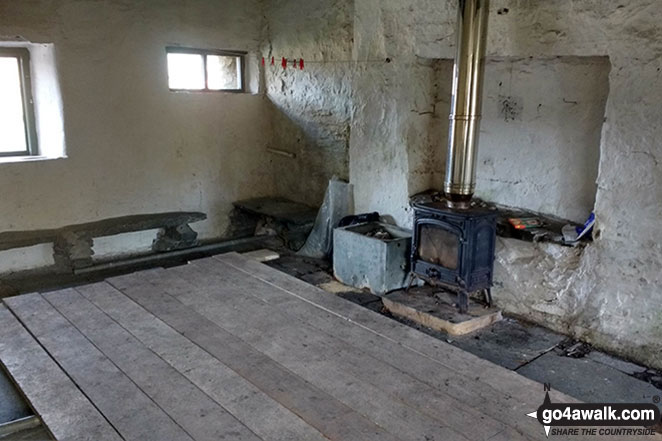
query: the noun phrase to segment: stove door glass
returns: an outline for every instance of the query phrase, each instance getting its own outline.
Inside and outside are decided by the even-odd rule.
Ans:
[[[418,248],[418,253],[421,260],[444,267],[451,270],[457,269],[459,257],[459,247],[460,243],[458,235],[452,232],[434,225],[428,224],[422,224],[420,227],[420,240]]]

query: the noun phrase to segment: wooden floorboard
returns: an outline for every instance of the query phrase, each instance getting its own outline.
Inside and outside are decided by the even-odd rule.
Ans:
[[[464,375],[469,372],[482,379],[483,387],[490,388],[516,397],[528,405],[537,402],[535,397],[531,397],[530,390],[541,388],[540,384],[499,366],[400,323],[336,296],[328,296],[324,291],[309,284],[265,265],[245,259],[238,253],[229,253],[214,258],[223,262],[231,264],[249,276],[259,279],[300,299],[349,320],[377,335],[390,340],[418,352],[440,364],[448,370]],[[550,397],[562,400],[578,401],[570,397],[554,390]]]
[[[240,306],[230,307],[206,296],[200,291],[178,297],[182,301],[221,327],[247,342],[256,349],[359,413],[364,415],[386,430],[400,439],[459,440],[468,439],[439,422],[424,416],[400,402],[390,399],[387,394],[370,384],[344,371],[338,363],[317,353],[315,345],[308,346],[307,330],[301,328],[298,335],[287,335],[300,342],[290,344],[291,340],[285,336],[285,331],[269,324],[273,324],[268,315],[261,311],[255,310],[250,314]]]
[[[216,284],[226,286],[241,281],[247,288],[245,292],[261,296],[264,301],[277,305],[286,314],[324,332],[330,337],[340,340],[345,348],[353,348],[354,357],[364,355],[362,365],[378,366],[377,375],[367,376],[379,387],[395,394],[398,398],[453,423],[459,428],[465,427],[477,439],[482,439],[504,430],[503,424],[510,424],[523,430],[536,426],[529,421],[518,421],[520,403],[493,390],[488,386],[482,387],[475,377],[466,373],[461,375],[442,366],[415,352],[408,350],[397,343],[379,336],[367,329],[330,312],[320,311],[319,307],[300,300],[284,291],[265,284],[257,279],[247,281],[237,269],[228,268],[222,264],[215,269],[211,260],[199,263],[207,275],[216,274],[218,278]],[[359,370],[357,375],[366,374]],[[477,420],[482,424],[476,425]]]
[[[44,294],[45,299],[51,304],[81,332],[162,409],[195,440],[214,440],[225,439],[255,441],[261,439],[182,375],[86,299],[73,289],[68,289]]]
[[[86,440],[111,441],[121,441],[122,438],[103,416],[7,308],[0,304],[0,361],[4,368],[26,397],[34,410],[47,426],[54,437],[59,440],[81,441]],[[31,296],[24,296],[21,300],[29,302]]]
[[[537,396],[531,394],[543,389],[541,384],[499,366],[398,322],[336,296],[330,296],[320,289],[265,265],[245,259],[237,253],[229,253],[215,258],[238,268],[249,276],[256,278],[317,307],[321,308],[355,324],[382,338],[392,341],[435,362],[447,370],[466,376],[468,372],[474,373],[472,378],[479,388],[492,389],[500,393],[512,396],[527,406],[538,403]],[[556,391],[551,391],[550,397],[559,401],[578,402],[574,398]]]
[[[244,258],[235,252],[212,258],[230,264],[247,275],[269,284],[273,288],[329,313],[337,319],[331,328],[336,336],[342,334],[340,323],[350,321],[356,327],[374,336],[372,340],[351,335],[346,338],[354,344],[361,345],[362,349],[402,368],[419,379],[442,390],[447,390],[450,394],[531,439],[542,440],[546,439],[535,420],[520,417],[539,406],[543,389],[542,385],[477,357],[462,350],[374,312],[335,296],[329,296],[326,292],[265,265]],[[554,390],[550,395],[555,402],[577,402],[577,400]],[[321,326],[326,316],[322,314],[316,323]],[[381,356],[376,350],[381,344],[383,349]],[[276,302],[288,302],[282,298]],[[291,311],[293,307],[286,307]]]
[[[192,382],[254,432],[264,439],[278,441],[301,440],[320,441],[326,439],[323,435],[214,357],[121,293],[107,283],[99,283],[76,288],[80,293],[107,314],[146,346],[183,374]]]
[[[231,331],[239,334],[256,347],[315,384],[323,384],[329,392],[361,411],[370,406],[365,401],[377,401],[381,408],[368,415],[398,436],[419,434],[423,439],[447,439],[453,435],[447,433],[449,428],[457,433],[464,432],[471,440],[486,440],[504,430],[505,426],[385,363],[368,355],[349,344],[313,327],[290,312],[300,301],[290,296],[297,304],[274,303],[270,305],[263,299],[252,296],[257,292],[265,292],[271,288],[262,286],[258,280],[253,285],[243,277],[245,286],[234,285],[229,276],[237,270],[223,268],[224,277],[216,276],[213,271],[221,265],[208,261],[194,264],[179,275],[192,284],[198,284],[200,290],[194,294],[200,299],[207,295],[210,302],[218,306],[209,306],[209,312],[216,311],[216,319],[226,327],[232,326],[221,314],[225,311],[232,311],[238,322],[250,319],[251,327],[233,326]],[[318,309],[314,317],[325,316]],[[348,323],[338,323],[344,325],[355,326]]]
[[[505,430],[507,426],[479,410],[490,404],[491,398],[481,394],[475,395],[461,386],[449,382],[458,380],[447,375],[440,375],[439,367],[383,339],[350,322],[302,301],[255,278],[247,279],[244,273],[229,265],[213,260],[203,260],[195,263],[197,280],[206,280],[216,286],[225,301],[234,301],[243,297],[243,303],[251,314],[261,309],[266,318],[259,320],[261,326],[271,321],[273,326],[283,329],[278,323],[289,323],[290,334],[295,336],[291,341],[296,345],[298,331],[302,329],[317,337],[317,343],[306,341],[309,348],[316,344],[319,352],[330,353],[328,364],[369,383],[428,416],[439,420],[468,435],[474,440],[485,440]],[[413,364],[423,371],[424,382],[410,373]],[[269,304],[251,303],[246,294]],[[472,401],[473,406],[461,401],[457,397]]]
[[[28,398],[40,406],[45,422],[58,439],[197,440],[390,441],[403,440],[452,441],[547,440],[540,424],[525,415],[540,406],[543,395],[542,385],[465,352],[460,349],[240,255],[229,253],[178,267],[151,270],[112,278],[105,282],[42,294],[34,294],[7,299],[11,312],[0,306],[0,358]],[[572,402],[576,400],[554,391],[552,401]],[[60,388],[73,404],[62,401]]]
[[[185,440],[192,439],[138,387],[63,316],[39,294],[34,294],[5,300],[13,312],[19,317],[59,364],[126,440],[149,440],[158,441],[167,438],[179,438]]]
[[[122,288],[122,292],[201,347],[248,380],[265,393],[298,415],[310,425],[332,440],[343,440],[388,441],[397,439],[383,429],[341,402],[295,374],[194,310],[188,307],[172,296],[168,295],[159,283],[151,284],[149,279],[161,281],[182,292],[191,287],[182,280],[171,276],[166,277],[166,272],[145,272],[109,279],[109,283]]]

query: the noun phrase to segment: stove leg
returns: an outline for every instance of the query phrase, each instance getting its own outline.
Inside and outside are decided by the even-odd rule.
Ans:
[[[492,301],[491,290],[490,288],[486,288],[484,291],[485,301],[487,305],[488,309],[490,307],[492,307]]]
[[[408,293],[415,279],[416,281],[417,277],[414,273],[410,273],[409,276],[409,281],[407,286],[405,290],[405,293]]]
[[[467,292],[463,290],[458,292],[457,296],[458,310],[461,313],[466,314],[468,311],[468,306],[469,296],[468,292]]]

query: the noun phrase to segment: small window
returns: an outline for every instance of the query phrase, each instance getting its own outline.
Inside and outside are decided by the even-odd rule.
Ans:
[[[244,52],[230,51],[219,51],[176,48],[167,48],[167,57],[169,88],[174,91],[221,91],[244,92]]]
[[[29,50],[25,48],[14,48],[0,47],[0,157],[37,155],[38,153],[32,95]]]

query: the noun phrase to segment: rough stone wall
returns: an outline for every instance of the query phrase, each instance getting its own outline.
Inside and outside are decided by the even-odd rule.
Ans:
[[[399,60],[358,63],[353,80],[353,95],[354,109],[351,127],[350,150],[350,180],[354,187],[357,212],[379,211],[382,215],[391,216],[400,226],[411,227],[409,195],[432,187],[442,178],[438,168],[442,166],[445,153],[437,148],[445,134],[442,128],[448,126],[448,117],[440,115],[449,103],[437,105],[434,83],[439,69],[445,69],[439,63],[415,57],[407,60]]]
[[[271,105],[272,136],[269,147],[296,154],[295,159],[270,153],[269,160],[276,176],[275,185],[278,193],[288,198],[315,205],[321,204],[329,179],[335,175],[342,179],[349,179],[348,149],[350,133],[350,90],[353,13],[352,0],[296,1],[277,0],[264,2],[264,14],[267,25],[261,52],[269,63],[275,57],[275,66],[267,65],[265,71],[266,93]],[[292,60],[305,59],[304,70],[292,67]],[[288,68],[283,69],[280,62],[283,57],[289,60]]]
[[[167,82],[165,46],[177,44],[190,47],[240,49],[251,51],[256,59],[261,39],[261,4],[256,0],[239,0],[220,3],[206,0],[185,0],[172,2],[108,0],[24,0],[0,2],[0,41],[23,39],[34,42],[54,43],[61,85],[68,159],[0,165],[0,231],[48,228],[130,214],[180,210],[198,210],[208,213],[209,220],[196,226],[202,238],[219,237],[225,232],[232,201],[273,193],[272,174],[264,155],[270,129],[269,109],[260,95],[224,93],[212,94],[169,92]]]
[[[560,56],[585,57],[610,57],[609,90],[600,145],[600,157],[595,208],[598,223],[594,242],[579,255],[555,259],[549,250],[537,250],[540,265],[526,265],[519,259],[506,259],[501,245],[498,258],[504,263],[496,279],[515,281],[495,290],[495,298],[503,307],[536,321],[583,338],[599,346],[652,365],[662,368],[662,244],[662,203],[662,171],[661,167],[662,111],[662,11],[657,0],[636,0],[621,3],[603,0],[541,2],[532,0],[493,0],[491,9],[488,56],[545,59]],[[416,89],[404,94],[404,77],[411,90],[418,84],[417,72],[407,68],[407,62],[415,56],[438,59],[453,58],[455,1],[387,0],[355,0],[355,50],[359,58],[391,57],[400,71],[380,71],[397,87],[391,88],[392,97],[416,96]],[[389,212],[403,224],[407,223],[405,176],[409,168],[405,131],[380,127],[396,98],[387,98],[381,107],[368,91],[365,102],[355,100],[354,108],[370,105],[384,113],[364,113],[371,119],[353,120],[350,144],[350,171],[356,189],[357,206]],[[539,283],[524,283],[532,271],[543,278]],[[385,134],[372,143],[369,136],[354,137],[362,133],[381,133]],[[535,306],[544,299],[549,312],[537,311]],[[505,300],[527,295],[526,304]],[[543,283],[550,273],[558,274],[553,283]],[[528,91],[517,89],[514,94],[524,96]],[[414,98],[401,98],[409,105]]]
[[[426,20],[436,5],[431,2],[407,2],[367,0],[356,0],[355,4],[354,55],[357,66],[353,82],[353,112],[350,143],[350,177],[355,189],[355,204],[358,212],[375,211],[391,216],[399,225],[411,227],[411,214],[408,200],[409,196],[423,190],[441,185],[445,158],[445,140],[447,136],[450,84],[443,79],[451,77],[452,66],[448,60],[453,57],[428,56],[426,45],[419,45],[411,31],[413,16]],[[442,28],[437,22],[435,28]]]

